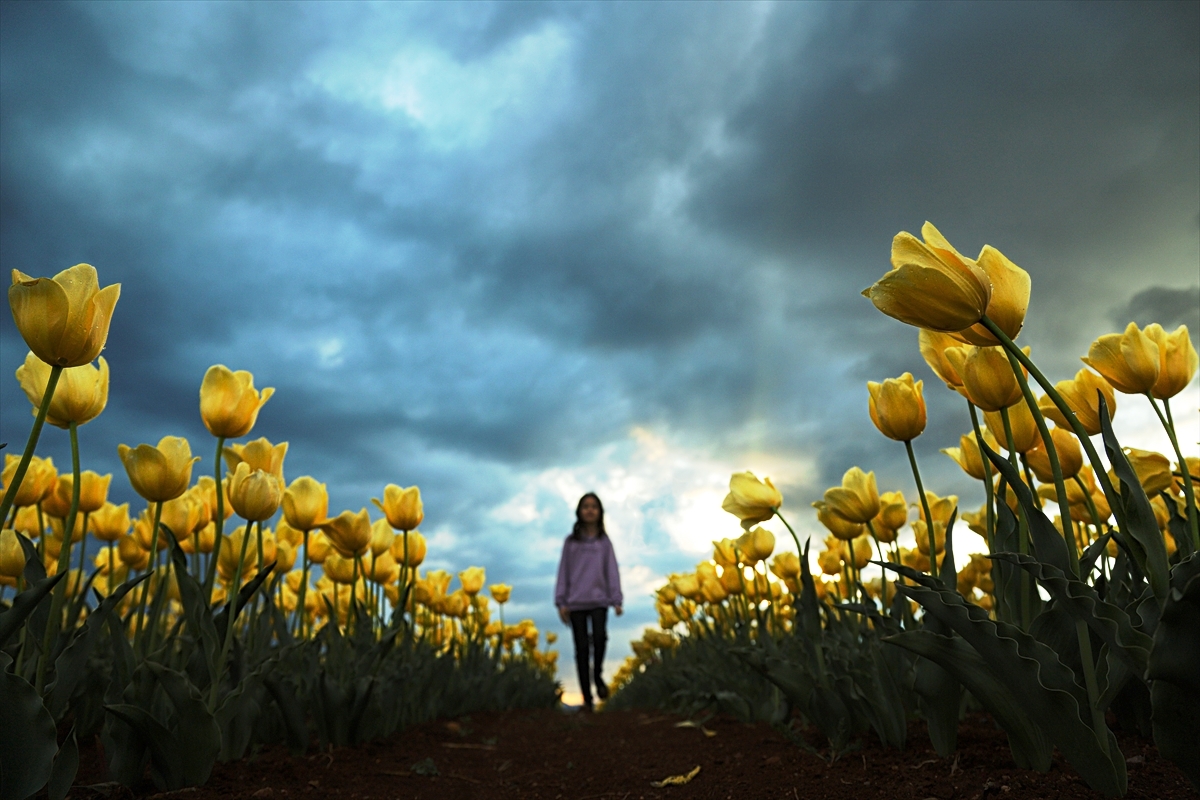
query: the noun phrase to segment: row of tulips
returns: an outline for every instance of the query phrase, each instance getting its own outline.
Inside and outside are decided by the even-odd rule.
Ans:
[[[1200,787],[1200,671],[1196,670],[1200,625],[1200,532],[1196,501],[1200,459],[1181,452],[1170,401],[1193,382],[1200,361],[1186,327],[1136,326],[1096,339],[1075,378],[1051,383],[1017,343],[1031,294],[1030,275],[989,245],[974,260],[962,255],[928,222],[919,237],[900,232],[892,244],[892,270],[864,293],[881,312],[919,329],[919,352],[937,377],[965,400],[970,430],[943,452],[982,485],[985,502],[976,512],[959,511],[958,498],[926,491],[912,443],[927,427],[923,383],[910,374],[867,384],[869,417],[881,434],[905,445],[916,488],[915,520],[901,491],[878,492],[874,473],[853,467],[812,506],[829,535],[816,559],[824,579],[809,574],[808,552],[780,512],[784,499],[771,482],[745,472],[733,476],[724,506],[748,531],[739,539],[716,542],[713,556],[688,575],[675,575],[659,592],[660,631],[648,631],[618,675],[617,705],[670,705],[691,710],[714,704],[754,718],[786,720],[793,711],[825,732],[835,755],[856,735],[872,727],[882,740],[903,747],[905,718],[924,717],[935,749],[944,756],[954,752],[962,699],[988,710],[1007,733],[1018,766],[1047,770],[1056,747],[1093,788],[1114,797],[1127,791],[1125,760],[1106,722],[1106,713],[1148,737]],[[1156,413],[1173,447],[1170,455],[1120,446],[1112,429],[1118,394],[1141,395]],[[960,519],[987,542],[989,552],[956,561],[951,533]],[[765,568],[775,540],[759,525],[777,516],[791,533],[797,552],[781,552]],[[862,580],[869,563],[881,567],[884,578]],[[900,532],[907,527],[915,548],[899,547]]]
[[[462,570],[455,592],[445,570],[421,571],[428,545],[418,529],[424,517],[419,488],[388,485],[374,502],[383,516],[373,521],[366,508],[329,516],[327,487],[309,475],[285,482],[286,442],[244,441],[274,389],[255,390],[252,374],[213,365],[200,385],[200,417],[216,442],[213,472],[194,476],[196,461],[188,440],[166,435],[155,445],[117,446],[130,485],[147,503],[140,513],[107,500],[113,476],[81,469],[79,429],[107,406],[109,367],[101,352],[120,286],[100,289],[95,268],[80,264],[52,278],[34,279],[15,271],[9,297],[14,318],[31,351],[15,376],[33,405],[34,423],[24,454],[5,456],[0,536],[0,729],[24,733],[0,752],[0,800],[22,799],[45,788],[51,798],[64,797],[76,772],[79,738],[99,735],[112,777],[134,787],[149,775],[161,790],[203,784],[216,759],[240,758],[252,744],[281,741],[302,752],[315,736],[322,744],[343,744],[379,736],[433,716],[481,709],[553,704],[557,652],[539,648],[541,636],[532,621],[502,623],[512,587],[494,583],[485,596],[483,567]],[[73,464],[67,473],[35,452],[46,421],[69,432]]]

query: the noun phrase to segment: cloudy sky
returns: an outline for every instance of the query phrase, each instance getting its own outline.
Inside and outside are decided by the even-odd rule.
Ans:
[[[511,611],[558,632],[551,601],[555,565],[579,495],[594,488],[604,499],[626,586],[628,614],[613,626],[611,660],[654,618],[649,592],[661,575],[692,566],[713,539],[739,530],[718,506],[731,471],[749,468],[775,477],[801,533],[819,533],[809,505],[852,464],[877,471],[881,486],[915,493],[902,449],[870,426],[865,383],[909,371],[926,380],[931,424],[916,444],[930,485],[974,508],[983,494],[939,451],[970,426],[962,402],[935,381],[916,350],[916,331],[881,315],[858,293],[886,271],[891,236],[931,220],[965,253],[991,243],[1032,274],[1034,295],[1022,341],[1055,378],[1073,376],[1090,340],[1134,320],[1200,330],[1200,11],[1197,3],[245,4],[87,2],[0,5],[0,257],[4,268],[45,276],[82,261],[123,287],[105,354],[113,371],[108,409],[80,432],[85,467],[115,473],[113,500],[133,500],[115,446],[186,435],[210,472],[214,443],[198,419],[198,385],[207,366],[221,362],[277,389],[253,434],[290,442],[287,478],[309,473],[328,483],[333,510],[360,508],[388,482],[422,487],[432,567],[487,566],[489,580],[516,584]],[[7,314],[0,321],[0,439],[19,451],[32,418],[13,375],[26,350]],[[1165,449],[1144,400],[1120,397],[1117,428],[1133,443]],[[1175,404],[1191,453],[1199,436],[1196,383]],[[66,432],[47,428],[40,451],[69,464]]]

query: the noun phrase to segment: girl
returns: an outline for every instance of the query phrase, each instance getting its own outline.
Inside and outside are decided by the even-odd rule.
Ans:
[[[597,694],[602,701],[608,697],[608,689],[601,676],[606,642],[607,608],[613,606],[618,617],[623,614],[621,589],[618,568],[611,542],[605,531],[602,505],[597,495],[589,492],[578,502],[573,532],[565,540],[559,565],[555,601],[561,619],[572,627],[578,677],[586,711],[591,711],[593,706],[589,676],[594,676]],[[589,670],[589,650],[593,650],[594,671]],[[588,629],[589,620],[591,624],[590,637]]]

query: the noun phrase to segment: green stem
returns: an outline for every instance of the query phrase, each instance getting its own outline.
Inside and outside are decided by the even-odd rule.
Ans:
[[[225,437],[218,437],[214,469],[214,475],[216,483],[216,512],[214,521],[215,527],[215,534],[213,550],[209,558],[207,574],[204,586],[204,593],[207,601],[211,606],[212,598],[212,593],[215,583],[215,575],[222,541],[224,516],[224,505],[222,481],[221,479],[223,450]]]
[[[304,549],[302,565],[302,581],[297,594],[297,613],[298,621],[297,626],[298,634],[302,640],[305,636],[305,604],[310,562],[308,553],[309,537],[310,532],[306,529],[303,533],[303,545]]]
[[[62,548],[59,555],[56,573],[69,572],[70,553],[73,542],[74,525],[79,507],[81,475],[77,429],[76,421],[71,421],[68,426],[71,447],[73,484],[72,489],[72,497],[68,515],[64,523]],[[40,695],[44,688],[45,674],[51,654],[51,648],[58,633],[62,620],[62,611],[65,603],[69,580],[69,576],[61,581],[55,588],[49,616],[43,637],[43,645],[37,666],[36,679],[36,690]],[[14,476],[14,485],[20,484]]]
[[[890,615],[889,606],[887,602],[887,579],[885,570],[881,570],[881,593],[884,615]],[[881,562],[885,560],[882,546],[877,536],[871,521],[867,521],[866,525],[879,553]]]
[[[992,482],[992,466],[989,459],[984,455],[984,444],[976,406],[968,400],[968,407],[976,440],[984,470],[984,484],[986,500],[985,507],[987,541],[989,553],[994,552],[995,511],[994,506],[994,488]]]
[[[1193,550],[1200,549],[1200,523],[1192,477],[1186,461],[1179,446],[1169,403],[1169,399],[1164,398],[1163,403],[1166,413],[1165,418],[1158,408],[1152,395],[1146,394],[1159,417],[1167,433],[1173,447],[1183,479],[1183,488],[1186,502],[1189,526],[1193,542]]]
[[[22,483],[32,458],[55,390],[63,369],[61,366],[52,365],[45,392],[23,454],[11,481],[5,492],[3,499],[0,503],[0,521],[4,520],[12,507],[18,490]]]
[[[153,571],[157,563],[157,552],[158,530],[161,518],[162,502],[156,502],[154,514],[150,549],[147,570]],[[135,633],[135,647],[141,640],[146,606],[150,589],[151,580],[142,583]]]
[[[1066,420],[1084,448],[1092,465],[1098,481],[1114,514],[1118,516],[1118,525],[1122,530],[1127,527],[1119,496],[1109,479],[1104,466],[1087,432],[1079,421],[1075,413],[1065,401],[1055,387],[1025,353],[991,320],[986,315],[980,320],[1003,345],[1010,355],[1016,358],[1034,377]]]
[[[246,528],[243,535],[239,557],[232,586],[228,594],[226,628],[222,649],[217,662],[215,673],[212,677],[212,688],[208,705],[210,713],[216,710],[220,686],[229,652],[231,648],[236,614],[238,610],[237,605],[246,553],[250,537],[249,527],[251,523],[248,519]]]
[[[912,471],[914,475],[921,504],[925,517],[930,555],[930,573],[932,577],[937,578],[938,574],[937,553],[935,545],[935,537],[934,522],[923,486],[911,440],[905,440],[905,444]]]
[[[1037,426],[1051,466],[1064,531],[1072,530],[1068,496],[1057,450],[1047,425],[1018,360],[1009,352],[1008,357],[1015,376],[1021,388],[1023,397]],[[1067,535],[1067,546],[1072,569],[1077,577],[1078,571],[1078,554],[1073,535]]]
[[[1023,570],[1020,575],[1021,593],[1021,605],[1020,612],[1023,629],[1028,630],[1032,619],[1033,594],[1034,590],[1029,573]],[[1030,554],[1029,529],[1029,522],[1024,507],[1018,503],[1018,551],[1024,554]],[[1009,455],[1008,460],[1014,469],[1019,469],[1010,419],[1007,407],[1000,410]],[[1034,489],[1030,486],[1030,492]]]

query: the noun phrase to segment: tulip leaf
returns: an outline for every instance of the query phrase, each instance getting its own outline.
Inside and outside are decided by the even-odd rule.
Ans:
[[[939,565],[938,574],[946,588],[957,589],[957,571],[955,565],[953,546],[953,527],[957,517],[958,510],[957,505],[953,510],[947,523],[944,547],[944,559]]]
[[[1185,558],[1191,555],[1193,551],[1193,543],[1191,539],[1187,518],[1181,512],[1179,506],[1164,489],[1160,494],[1169,512],[1168,529],[1175,542],[1180,558]]]
[[[47,575],[40,555],[30,539],[19,532],[17,536],[25,556],[26,561],[23,576],[26,582],[31,585],[45,579]]]
[[[288,747],[292,755],[302,755],[307,751],[309,736],[303,708],[291,681],[281,679],[271,674],[264,676],[263,683],[278,707],[283,718]]]
[[[1135,628],[1131,619],[1124,609],[1102,600],[1091,586],[1070,577],[1054,567],[1024,554],[1014,553],[996,553],[991,557],[1012,562],[1028,572],[1048,591],[1058,606],[1076,620],[1085,622],[1091,630],[1139,675],[1145,671],[1153,641],[1150,637]]]
[[[44,577],[38,582],[16,596],[10,608],[0,614],[0,648],[4,647],[12,636],[18,632],[22,624],[35,610],[41,602],[67,573],[63,572],[49,578]]]
[[[1112,469],[1120,484],[1119,504],[1123,510],[1125,526],[1120,532],[1135,543],[1134,554],[1146,575],[1155,596],[1161,605],[1167,597],[1168,567],[1164,540],[1160,531],[1150,502],[1112,429],[1105,399],[1101,394],[1099,402],[1099,416],[1104,444]]]
[[[54,722],[34,687],[20,676],[8,671],[11,661],[7,654],[0,652],[0,800],[22,800],[43,789],[50,777],[58,747]]]
[[[883,641],[906,649],[922,657],[925,663],[936,663],[961,682],[988,711],[1007,734],[1014,759],[1018,767],[1046,772],[1051,766],[1051,747],[1038,727],[1023,710],[1023,703],[1004,682],[997,678],[988,662],[960,637],[939,635],[926,630],[911,630],[885,637]]]
[[[997,600],[997,618],[1006,621],[1016,620],[1020,618],[1021,589],[1018,570],[1015,566],[992,558],[992,573],[995,590],[994,595]],[[1019,523],[1016,516],[1006,503],[999,501],[996,505],[996,523],[991,550],[995,552],[1016,551],[1019,547]]]
[[[241,588],[236,599],[236,606],[233,611],[233,616],[235,620],[254,594],[270,576],[275,564],[273,561]],[[227,602],[220,613],[214,619],[214,626],[219,639],[223,640],[228,622],[231,602]]]
[[[1015,494],[1028,522],[1031,543],[1038,560],[1047,563],[1068,574],[1074,573],[1064,538],[1034,501],[1032,493],[1029,488],[1022,480],[1016,468],[992,449],[984,442],[981,447],[989,459],[1001,474],[1009,487]],[[1007,504],[999,502],[998,506],[1007,508]]]
[[[208,710],[196,687],[181,673],[152,662],[146,663],[174,707],[174,729],[183,744],[178,754],[180,778],[184,786],[199,786],[207,781],[221,747],[221,732],[213,716]]]
[[[956,748],[962,689],[960,682],[937,662],[924,657],[919,652],[915,667],[914,689],[918,696],[918,707],[922,716],[926,721],[930,740],[939,756],[945,758],[952,754]]]
[[[1104,533],[1088,546],[1080,556],[1080,568],[1079,573],[1081,579],[1086,580],[1091,574],[1100,556],[1106,552],[1107,544],[1113,537],[1111,533]]]
[[[107,711],[133,729],[142,743],[149,748],[151,755],[151,773],[155,783],[161,790],[173,790],[185,787],[182,777],[182,767],[180,762],[181,744],[172,731],[165,726],[149,712],[139,706],[127,703],[105,704]]]
[[[47,703],[49,711],[57,721],[66,711],[73,692],[88,668],[88,658],[112,611],[132,588],[150,576],[150,572],[124,583],[98,605],[97,609],[90,614],[82,627],[55,661],[55,681],[50,687]]]
[[[1200,680],[1195,666],[1200,663],[1200,575],[1193,574],[1182,589],[1173,586],[1163,610],[1154,638],[1155,647],[1151,653],[1148,676],[1152,682],[1151,689],[1154,740],[1161,754],[1176,763],[1200,791],[1200,750],[1196,744],[1200,739]],[[1194,555],[1174,568],[1177,573],[1187,563],[1194,572],[1196,559]]]
[[[70,789],[78,772],[79,760],[79,754],[76,733],[76,728],[73,724],[70,732],[55,756],[47,788],[48,800],[64,800]]]
[[[1073,672],[1061,662],[1054,651],[1014,625],[989,619],[986,611],[965,601],[960,595],[941,586],[940,582],[913,569],[890,563],[888,567],[915,582],[915,586],[897,586],[899,591],[921,604],[927,614],[939,620],[961,636],[992,667],[997,678],[1005,683],[1013,694],[1022,699],[1031,718],[1093,789],[1114,797],[1124,793],[1126,786],[1125,762],[1114,736],[1108,729],[1093,731],[1080,715],[1088,707],[1086,694],[1076,682]],[[1102,745],[1100,737],[1105,737],[1107,746]]]
[[[188,572],[185,555],[172,533],[171,557],[174,565],[188,632],[199,645],[193,652],[191,659],[197,666],[192,677],[197,677],[199,665],[203,663],[204,673],[197,685],[203,687],[211,684],[215,670],[216,655],[221,642],[214,624],[212,614],[202,588],[194,577]],[[169,528],[164,525],[164,530],[171,533]],[[189,670],[193,669],[190,662]]]

